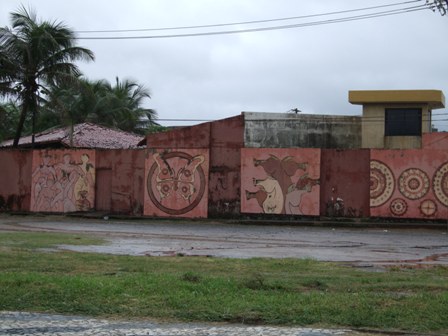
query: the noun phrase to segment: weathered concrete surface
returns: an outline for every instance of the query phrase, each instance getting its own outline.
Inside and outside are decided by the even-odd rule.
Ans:
[[[308,114],[280,113],[269,113],[243,112],[245,123],[245,147],[264,148],[288,148],[292,147],[313,148],[329,148],[352,149],[361,147],[361,117],[357,116],[312,115]]]
[[[143,214],[145,170],[145,161],[146,151],[141,149],[118,149],[116,150],[97,150],[96,153],[96,200],[95,207],[97,211],[106,211],[112,213],[117,213],[139,215]]]
[[[31,191],[32,167],[32,152],[19,150],[0,150],[0,157],[0,211],[30,211]]]
[[[320,200],[320,215],[332,217],[340,216],[345,217],[370,217],[370,150],[349,150],[323,149],[321,153]],[[343,207],[338,206],[338,199],[342,200]]]
[[[364,267],[401,264],[424,265],[433,264],[448,265],[448,236],[446,230],[401,229],[364,229],[307,227],[242,225],[214,222],[206,222],[155,220],[123,221],[113,220],[99,220],[59,217],[27,217],[2,215],[0,219],[0,231],[41,231],[82,233],[104,238],[108,243],[101,246],[59,246],[59,248],[77,251],[148,256],[174,256],[179,254],[193,256],[208,256],[238,258],[265,257],[280,258],[312,258],[317,260],[342,262]]]

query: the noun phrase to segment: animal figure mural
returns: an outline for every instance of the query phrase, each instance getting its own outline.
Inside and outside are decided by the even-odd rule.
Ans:
[[[257,202],[264,213],[273,214],[303,214],[300,207],[302,197],[313,190],[313,187],[319,184],[319,178],[311,178],[307,172],[308,162],[298,162],[293,156],[287,156],[281,159],[271,153],[267,159],[253,159],[253,166],[262,168],[267,176],[262,179],[253,178],[253,185],[257,190],[245,190],[246,201],[253,200]]]
[[[157,152],[150,155],[150,161],[147,162],[148,169],[147,180],[147,193],[148,199],[152,204],[145,205],[145,214],[155,214],[159,215],[159,211],[167,215],[184,215],[195,209],[203,200],[206,189],[207,182],[205,176],[208,169],[208,165],[205,154],[195,153],[190,154],[183,151]]]
[[[92,158],[95,154],[92,151],[79,153],[77,152],[47,151],[49,152],[35,152],[33,158],[31,210],[45,212],[64,212],[87,211],[91,210],[94,206],[95,169]]]

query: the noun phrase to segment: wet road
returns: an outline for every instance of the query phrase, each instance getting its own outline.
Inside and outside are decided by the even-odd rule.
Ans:
[[[57,248],[77,251],[148,256],[172,256],[176,255],[229,257],[234,258],[268,257],[277,258],[312,258],[318,260],[344,262],[366,267],[378,265],[397,264],[441,264],[448,265],[448,236],[446,230],[403,229],[380,229],[328,227],[281,226],[232,224],[220,222],[208,222],[156,220],[102,220],[47,216],[49,217],[9,216],[0,216],[0,230],[15,231],[39,231],[85,233],[105,239],[107,243],[100,246],[72,246],[62,245]]]

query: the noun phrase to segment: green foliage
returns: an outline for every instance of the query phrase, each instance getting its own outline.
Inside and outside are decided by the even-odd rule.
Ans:
[[[145,99],[150,99],[149,91],[139,84],[129,80],[120,81],[117,76],[114,87],[106,81],[97,82],[95,85],[99,86],[98,90],[95,92],[97,103],[95,107],[88,116],[87,120],[106,126],[120,129],[126,131],[133,132],[146,133],[146,128],[154,124],[157,125],[155,121],[157,114],[154,110],[142,108],[142,105]]]
[[[43,107],[38,126],[38,130],[44,130],[50,127],[59,126],[72,126],[78,123],[89,122],[130,132],[145,134],[150,126],[156,125],[157,114],[154,110],[146,109],[141,106],[145,100],[150,98],[149,92],[141,85],[127,80],[121,81],[116,77],[115,87],[105,80],[91,81],[81,78],[72,81],[52,86],[45,92],[47,99]]]
[[[17,125],[14,142],[16,146],[22,133],[25,121],[29,115],[35,120],[38,114],[41,101],[40,93],[47,90],[48,85],[62,83],[80,75],[80,71],[73,62],[77,60],[93,60],[93,54],[90,50],[76,46],[74,33],[62,23],[45,21],[39,21],[34,13],[23,7],[16,12],[11,13],[11,27],[0,28],[0,95],[6,97],[14,97],[20,104],[21,113]]]
[[[339,327],[358,327],[421,332],[437,332],[443,334],[448,333],[448,267],[432,267],[425,269],[386,269],[382,272],[369,272],[339,265],[308,260],[284,259],[226,259],[194,257],[137,257],[65,252],[49,253],[38,249],[69,242],[91,243],[84,236],[72,235],[56,235],[44,233],[3,233],[0,238],[0,304],[2,310],[23,310],[124,318],[159,318],[186,321],[205,321],[297,325],[315,325]]]
[[[0,244],[4,249],[9,248],[16,248],[30,250],[41,248],[50,248],[56,245],[66,244],[69,245],[85,245],[102,244],[103,240],[84,235],[73,235],[54,233],[47,233],[39,232],[31,234],[26,232],[3,232],[0,236]]]
[[[20,110],[17,105],[10,101],[10,102],[0,104],[0,142],[9,139],[13,138],[15,134],[17,125],[20,117]],[[31,133],[31,119],[29,116],[24,123],[23,134],[28,135]]]
[[[158,127],[156,110],[143,108],[144,100],[150,98],[149,91],[139,84],[129,80],[120,81],[117,77],[114,86],[105,80],[91,81],[82,78],[79,69],[73,62],[79,60],[93,60],[94,56],[90,50],[76,46],[75,34],[63,24],[58,22],[39,21],[34,13],[22,7],[17,12],[11,13],[11,27],[0,28],[0,96],[14,98],[18,103],[13,116],[7,115],[1,110],[0,118],[5,119],[9,122],[0,129],[0,140],[13,137],[15,145],[22,134],[27,135],[33,131],[38,132],[54,127],[70,126],[87,121],[122,130],[146,135],[153,125]],[[11,132],[11,122],[14,126],[14,132]],[[31,121],[35,120],[35,127]]]
[[[150,125],[147,130],[147,134],[152,134],[169,131],[170,129],[170,127],[167,127],[159,125],[153,124],[154,125]]]

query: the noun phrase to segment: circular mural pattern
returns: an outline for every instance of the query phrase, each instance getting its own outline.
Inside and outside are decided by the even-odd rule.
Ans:
[[[373,159],[370,163],[370,207],[377,207],[387,202],[392,195],[395,187],[395,180],[392,172],[388,166],[381,162]]]
[[[437,205],[433,200],[425,199],[420,205],[420,212],[425,216],[430,217],[434,215],[437,211]]]
[[[417,168],[410,168],[404,171],[403,171],[399,178],[398,183],[398,188],[401,194],[405,197],[411,200],[420,199],[426,195],[430,188],[430,182],[429,178],[426,173],[422,170]]]
[[[443,205],[448,206],[448,163],[446,163],[439,167],[434,175],[433,180],[433,185],[434,193],[437,198]]]
[[[200,202],[204,194],[206,187],[206,181],[204,172],[201,166],[201,162],[191,167],[192,163],[195,158],[184,152],[168,152],[160,155],[162,163],[154,162],[148,172],[147,177],[147,188],[148,194],[152,202],[157,208],[166,213],[172,215],[181,215],[189,212],[195,208]],[[173,202],[166,206],[162,204],[163,199],[168,197],[173,194],[177,194],[180,200],[184,198],[185,202]],[[172,167],[181,167],[177,171]]]
[[[401,216],[407,212],[408,206],[405,200],[401,199],[402,198],[397,198],[392,201],[390,205],[390,210],[394,216]]]

